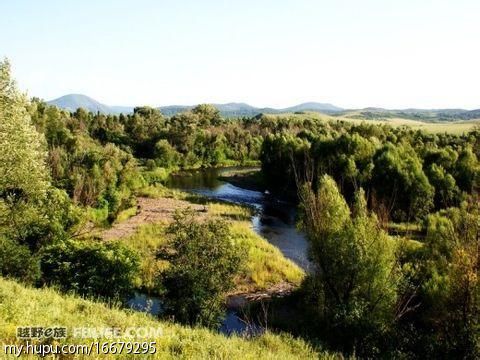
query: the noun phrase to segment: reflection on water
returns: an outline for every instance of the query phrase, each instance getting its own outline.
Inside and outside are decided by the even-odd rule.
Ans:
[[[240,334],[256,335],[261,333],[265,330],[260,326],[253,323],[248,323],[241,319],[237,311],[232,309],[228,309],[219,331],[225,335]],[[133,297],[127,302],[128,307],[136,311],[148,313],[155,316],[161,315],[162,311],[162,304],[160,298],[140,293],[135,293]]]
[[[279,248],[285,256],[307,271],[311,268],[307,255],[308,244],[304,236],[295,227],[295,206],[287,202],[281,201],[269,195],[259,192],[241,188],[219,179],[223,174],[246,170],[243,168],[222,168],[220,169],[208,169],[186,172],[181,175],[174,175],[170,177],[167,186],[203,195],[215,199],[252,206],[256,210],[252,220],[253,229],[271,243]]]
[[[251,206],[255,210],[251,220],[253,229],[272,244],[279,248],[285,256],[307,271],[311,268],[307,255],[307,242],[303,234],[297,231],[295,224],[295,206],[289,203],[281,201],[269,195],[235,186],[218,178],[228,172],[243,171],[247,168],[223,168],[221,169],[210,169],[186,172],[181,175],[174,175],[169,178],[167,186],[171,188],[179,189],[203,195],[210,198],[235,203]],[[248,324],[242,320],[237,311],[229,309],[219,331],[227,335],[234,333],[254,335],[263,332],[263,328],[255,323]],[[138,311],[147,312],[154,315],[160,315],[162,308],[160,299],[137,293],[128,303],[129,307]]]
[[[128,307],[134,310],[142,312],[146,312],[150,314],[158,316],[162,310],[162,306],[161,301],[159,298],[151,296],[141,293],[135,293],[133,297],[127,302]]]

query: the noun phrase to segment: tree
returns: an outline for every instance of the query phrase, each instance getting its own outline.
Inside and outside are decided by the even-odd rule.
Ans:
[[[409,341],[415,346],[413,351],[428,358],[452,358],[475,359],[480,356],[480,214],[478,198],[469,203],[465,202],[458,208],[452,208],[429,215],[426,221],[426,232],[425,244],[416,263],[417,270],[413,279],[418,284],[419,290],[416,298],[419,305],[418,311],[414,312],[410,318],[411,326],[417,330],[414,337],[409,337]]]
[[[213,125],[220,125],[221,121],[222,121],[219,110],[215,106],[208,104],[200,104],[192,109],[192,113],[198,115],[200,120],[200,125],[204,126]]]
[[[28,283],[33,284],[40,278],[40,268],[38,258],[32,255],[28,247],[17,243],[16,241],[0,236],[0,276],[14,278]]]
[[[414,219],[419,220],[424,218],[433,206],[434,190],[423,170],[421,161],[412,147],[408,144],[395,144],[388,143],[379,150],[374,159],[373,180],[374,188],[380,199],[387,203],[388,208],[392,209],[392,213],[394,220],[401,221],[408,221]]]
[[[300,192],[302,215],[302,225],[310,244],[310,256],[316,267],[311,280],[316,283],[317,313],[321,320],[325,336],[336,346],[349,353],[355,352],[363,356],[374,356],[378,350],[376,343],[380,341],[393,323],[398,278],[394,244],[385,232],[380,229],[376,216],[368,211],[363,190],[357,192],[352,214],[332,177],[325,175],[320,180],[316,193],[310,184],[303,185]]]
[[[23,199],[27,200],[45,193],[48,185],[48,173],[45,165],[46,161],[46,151],[44,139],[31,123],[26,109],[27,103],[26,97],[18,91],[11,78],[10,65],[6,60],[0,64],[0,155],[0,199],[12,203]]]
[[[166,139],[161,139],[155,144],[155,148],[154,152],[155,160],[158,166],[168,168],[172,167],[179,164],[180,159],[180,155],[170,143]]]
[[[24,95],[20,94],[11,78],[9,62],[5,61],[0,64],[0,201],[0,231],[10,238],[28,246],[31,250],[35,251],[46,242],[63,236],[68,230],[67,224],[72,225],[77,222],[78,217],[71,212],[69,199],[51,187],[49,174],[46,165],[46,148],[44,139],[31,123],[27,110],[28,103]]]
[[[58,286],[63,291],[72,291],[84,296],[90,296],[101,297],[110,299],[125,300],[131,295],[136,284],[139,268],[139,258],[135,252],[118,242],[101,243],[92,241],[76,241],[68,240],[45,248],[40,252],[41,259],[42,279],[45,284]]]
[[[138,156],[151,158],[153,154],[154,146],[160,136],[165,124],[165,119],[159,110],[149,107],[135,107],[133,115],[128,115],[128,120],[125,126],[125,130],[132,146]]]
[[[480,179],[480,164],[475,154],[470,147],[466,147],[459,155],[458,160],[456,164],[456,176],[459,187],[466,192],[471,193],[479,187]]]
[[[204,222],[196,222],[191,211],[175,214],[174,221],[169,227],[167,231],[172,237],[168,245],[161,250],[161,256],[170,261],[170,267],[162,276],[163,285],[166,289],[165,302],[167,314],[173,315],[180,322],[192,325],[200,325],[213,327],[219,325],[224,313],[224,294],[233,289],[235,277],[240,273],[243,255],[243,250],[232,240],[227,223],[220,220],[208,220]]]

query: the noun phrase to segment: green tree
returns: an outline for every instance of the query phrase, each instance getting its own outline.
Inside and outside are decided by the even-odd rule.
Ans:
[[[235,277],[239,274],[244,254],[242,248],[235,244],[230,234],[228,226],[224,221],[216,220],[210,220],[203,222],[196,222],[191,211],[177,213],[174,218],[174,222],[168,227],[168,232],[172,237],[167,247],[161,250],[162,257],[170,261],[170,267],[162,276],[163,285],[166,289],[165,300],[167,314],[173,315],[177,321],[192,325],[200,325],[213,327],[218,325],[224,315],[224,297],[227,292],[233,289]]]
[[[363,190],[357,192],[352,214],[332,177],[325,175],[320,180],[317,192],[312,189],[311,184],[305,184],[300,191],[302,215],[302,225],[310,244],[310,256],[315,266],[312,282],[316,283],[315,292],[317,314],[320,318],[324,334],[334,345],[349,353],[355,352],[363,356],[375,356],[379,350],[377,344],[393,325],[398,277],[394,244],[385,232],[380,229],[376,216],[368,211]]]
[[[51,187],[50,178],[46,164],[46,146],[43,136],[37,132],[31,121],[27,111],[28,103],[24,95],[20,94],[11,78],[9,62],[0,63],[0,155],[0,206],[0,231],[11,239],[28,246],[34,251],[38,250],[40,246],[65,236],[70,227],[78,222],[79,216],[70,206],[70,201],[62,192]]]
[[[386,203],[388,208],[392,209],[392,216],[394,220],[401,221],[406,221],[414,219],[418,220],[424,218],[433,206],[434,190],[423,170],[421,160],[414,150],[408,143],[404,144],[394,144],[388,143],[379,150],[374,159],[373,182],[375,191],[382,201]]]
[[[178,165],[180,160],[180,155],[173,146],[171,146],[169,142],[165,139],[161,139],[155,144],[155,148],[154,153],[155,161],[158,166],[168,168]]]
[[[103,243],[92,241],[76,241],[68,240],[45,248],[40,252],[41,259],[42,279],[45,284],[56,285],[63,291],[73,291],[81,295],[108,298],[114,298],[120,300],[127,300],[135,288],[139,269],[139,259],[137,254],[119,242],[111,242]]]
[[[9,277],[17,279],[27,283],[34,284],[40,277],[40,268],[38,258],[32,255],[28,247],[17,243],[16,241],[0,236],[0,276],[5,277]]]
[[[220,125],[222,121],[219,110],[213,105],[207,104],[200,104],[192,109],[192,113],[198,115],[200,120],[200,125],[204,126],[213,125]]]
[[[407,336],[408,341],[415,346],[413,351],[428,358],[452,358],[475,359],[480,356],[480,217],[478,198],[468,203],[464,202],[460,208],[453,208],[429,215],[426,221],[426,232],[425,244],[415,263],[417,269],[413,280],[419,288],[416,298],[419,307],[410,318],[411,327],[415,328],[414,336]]]
[[[26,107],[28,103],[26,97],[18,91],[12,79],[9,62],[5,60],[0,65],[0,171],[0,198],[7,201],[14,202],[21,198],[28,199],[41,195],[46,191],[48,184],[48,172],[46,168],[46,149],[44,140],[31,123]]]

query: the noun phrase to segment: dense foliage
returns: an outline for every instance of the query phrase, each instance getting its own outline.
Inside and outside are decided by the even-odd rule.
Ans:
[[[394,128],[384,125],[355,125],[351,123],[313,123],[307,119],[294,119],[289,123],[279,119],[278,126],[282,125],[282,131],[267,136],[263,143],[261,156],[263,173],[269,188],[276,192],[296,194],[296,184],[306,179],[314,182],[324,174],[332,176],[339,185],[342,192],[350,202],[356,192],[361,186],[368,196],[368,203],[383,220],[408,221],[424,219],[430,211],[459,205],[470,194],[478,192],[480,185],[480,146],[479,141],[480,131],[476,130],[464,135],[440,134],[430,134],[405,128]]]
[[[376,216],[367,210],[364,194],[363,190],[357,191],[352,212],[340,193],[333,179],[324,175],[320,180],[317,192],[313,191],[310,185],[305,184],[300,191],[302,214],[302,225],[310,243],[310,256],[315,266],[310,282],[315,311],[318,316],[319,332],[338,348],[349,353],[356,351],[358,355],[367,356],[378,355],[379,347],[373,342],[388,334],[393,324],[399,277],[398,265],[395,258],[395,244],[379,226]]]
[[[174,316],[177,321],[191,325],[218,326],[224,314],[224,294],[234,289],[234,279],[240,272],[243,259],[246,255],[241,246],[233,241],[226,223],[219,220],[211,220],[201,223],[195,222],[192,212],[176,214],[174,221],[169,227],[168,231],[172,236],[171,242],[161,250],[160,255],[171,262],[170,268],[162,275],[162,283],[166,290],[166,311]]]
[[[139,260],[137,255],[128,248],[117,242],[108,242],[104,243],[84,241],[66,241],[44,248],[41,252],[41,266],[44,283],[56,285],[63,291],[71,291],[84,296],[114,298],[122,301],[132,294],[139,268]]]

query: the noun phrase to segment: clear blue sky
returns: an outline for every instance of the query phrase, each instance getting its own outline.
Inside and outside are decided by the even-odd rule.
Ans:
[[[480,1],[476,0],[316,0],[245,0],[239,1],[201,0],[147,0],[125,1],[119,0],[9,1],[0,1],[0,56],[9,58],[20,87],[30,95],[50,99],[69,93],[83,93],[110,105],[155,105],[242,101],[258,106],[286,106],[305,101],[330,102],[343,107],[383,106],[392,108],[407,107],[449,107],[480,108]]]

